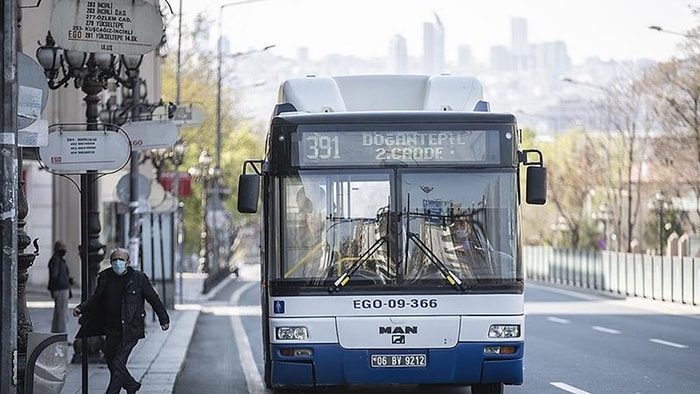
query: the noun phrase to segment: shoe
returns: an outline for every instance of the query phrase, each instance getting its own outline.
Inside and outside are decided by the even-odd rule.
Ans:
[[[136,382],[135,385],[127,389],[127,394],[135,394],[141,388],[141,384],[140,382]]]

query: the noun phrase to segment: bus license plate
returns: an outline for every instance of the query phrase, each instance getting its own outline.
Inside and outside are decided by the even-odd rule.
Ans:
[[[376,354],[371,356],[371,367],[376,368],[410,367],[426,367],[427,356],[424,354]]]

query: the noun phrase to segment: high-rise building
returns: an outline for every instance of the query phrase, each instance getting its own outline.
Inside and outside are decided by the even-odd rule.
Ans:
[[[511,46],[510,50],[513,58],[512,65],[515,71],[522,71],[530,69],[531,65],[531,61],[530,46],[528,42],[528,38],[527,19],[517,17],[511,19]]]
[[[435,22],[428,22],[424,23],[424,41],[423,45],[424,49],[423,54],[424,73],[429,74],[438,74],[443,73],[445,68],[444,53],[444,27],[440,19],[437,14],[434,14],[435,18]]]
[[[408,56],[406,39],[400,35],[395,35],[390,42],[389,72],[401,74],[408,73]]]
[[[476,72],[476,67],[474,58],[471,47],[467,45],[460,45],[457,50],[457,72],[467,74],[472,74]]]

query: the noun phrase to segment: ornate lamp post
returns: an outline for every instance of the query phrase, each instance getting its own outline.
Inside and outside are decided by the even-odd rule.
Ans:
[[[179,167],[182,163],[186,147],[184,142],[179,138],[173,147],[171,159],[174,165],[175,173],[173,187],[172,191],[176,205],[174,222],[175,226],[176,243],[175,248],[175,261],[178,273],[179,283],[179,301],[181,305],[183,302],[183,280],[182,276],[183,268],[183,263],[182,259],[183,253],[183,225],[181,212],[182,208],[179,198]]]
[[[114,78],[119,83],[132,88],[136,81],[142,56],[133,56],[121,55],[121,62],[117,56],[107,53],[90,53],[68,50],[58,47],[49,31],[45,45],[40,45],[36,52],[36,58],[44,69],[49,87],[55,89],[67,86],[72,78],[75,87],[85,93],[87,130],[97,130],[99,113],[99,93],[105,89],[109,80]],[[104,247],[99,240],[101,228],[98,205],[97,173],[93,170],[80,175],[81,205],[81,241],[80,252],[82,263],[81,275],[82,295],[84,301],[93,292],[100,262],[104,259]],[[76,341],[74,363],[81,354],[86,374],[87,361],[101,361],[99,342],[94,341],[88,345],[88,352],[83,353],[81,341]],[[124,73],[127,78],[121,78]]]
[[[208,289],[208,276],[211,275],[210,270],[209,229],[207,218],[207,213],[209,205],[209,191],[211,183],[214,178],[216,173],[214,169],[216,167],[211,167],[212,158],[208,151],[203,150],[199,157],[199,166],[195,167],[191,167],[188,171],[194,181],[202,183],[201,204],[201,225],[200,248],[199,266],[198,271],[207,274],[207,278],[204,285],[203,293],[206,293]]]
[[[662,255],[664,254],[664,231],[665,227],[664,220],[664,215],[669,211],[670,207],[669,201],[664,195],[663,191],[658,191],[654,196],[652,203],[652,207],[658,216],[659,220],[659,254]]]
[[[175,239],[174,249],[175,263],[180,280],[179,285],[180,303],[182,303],[182,270],[182,246],[183,246],[181,205],[179,201],[179,167],[182,163],[186,146],[185,142],[180,139],[169,149],[151,149],[151,159],[156,171],[156,178],[160,183],[161,179],[161,169],[164,162],[170,160],[174,166],[174,175],[172,187],[172,193],[174,202],[173,207],[173,220]]]

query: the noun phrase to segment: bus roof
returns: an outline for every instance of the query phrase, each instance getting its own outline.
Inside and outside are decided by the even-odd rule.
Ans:
[[[286,80],[280,86],[278,97],[278,104],[291,104],[297,111],[316,113],[366,111],[463,111],[488,110],[488,104],[483,101],[483,89],[481,83],[475,78],[467,76],[437,75],[359,75],[353,76],[318,77],[311,76]]]

